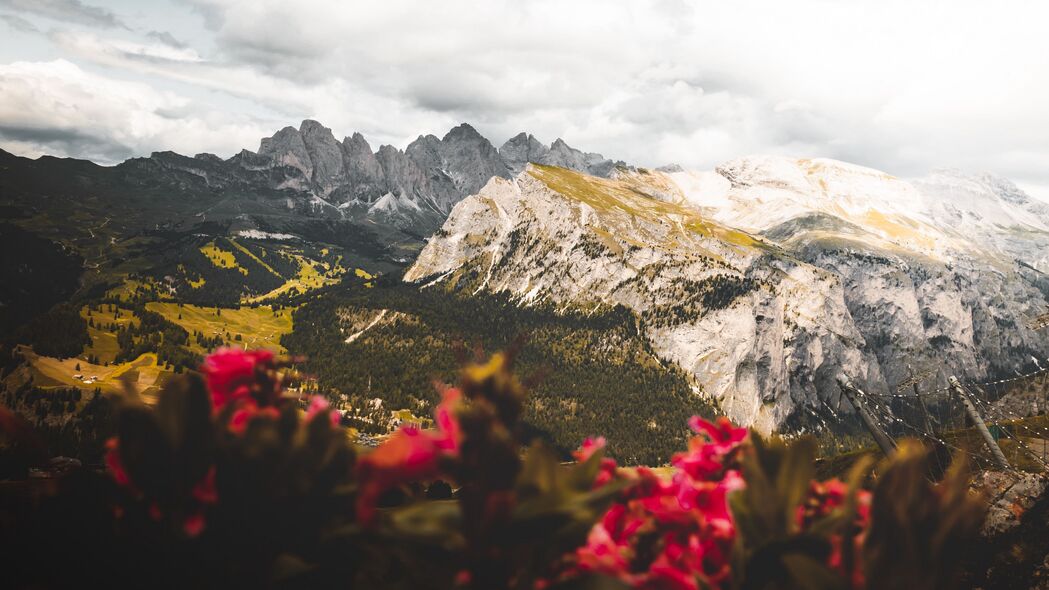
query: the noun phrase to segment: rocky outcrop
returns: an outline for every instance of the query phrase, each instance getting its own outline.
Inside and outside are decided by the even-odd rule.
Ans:
[[[636,312],[642,332],[663,362],[675,362],[691,375],[700,393],[717,399],[732,418],[766,431],[777,429],[798,407],[837,402],[835,380],[840,373],[872,391],[885,391],[876,359],[864,349],[862,337],[850,320],[841,281],[829,272],[784,256],[768,243],[708,220],[689,208],[652,199],[636,192],[627,182],[602,179],[555,167],[532,166],[513,180],[492,179],[478,194],[462,200],[404,277],[430,287],[443,282],[470,293],[480,289],[513,294],[522,304],[582,307],[623,305]]]
[[[271,188],[289,189],[307,193],[334,205],[345,215],[390,223],[423,236],[437,229],[454,205],[465,196],[476,192],[492,177],[509,178],[511,173],[507,163],[492,144],[472,127],[464,123],[452,129],[442,139],[432,135],[420,136],[402,151],[392,146],[383,146],[375,153],[361,134],[355,133],[341,142],[335,139],[330,130],[314,120],[304,120],[298,130],[288,126],[271,137],[263,139],[257,154],[244,150],[229,162],[251,170],[287,170],[272,176],[280,181]]]
[[[466,196],[477,192],[493,177],[508,178],[530,161],[541,161],[604,176],[608,176],[616,165],[599,154],[583,153],[558,140],[551,150],[526,133],[506,143],[503,154],[470,125],[464,123],[453,128],[441,138],[434,135],[421,135],[403,150],[383,145],[375,153],[360,132],[338,141],[329,128],[314,120],[306,119],[297,129],[289,126],[262,140],[257,152],[243,150],[225,162],[213,155],[194,164],[181,161],[176,165],[181,171],[199,176],[215,187],[228,187],[234,184],[253,185],[259,190],[290,191],[289,209],[341,216],[347,220],[388,225],[407,231],[421,239],[438,228],[456,203]],[[523,151],[513,147],[522,137],[525,144]],[[157,163],[169,167],[171,161]]]
[[[545,163],[549,149],[531,134],[522,132],[508,140],[499,148],[499,153],[512,173],[516,175],[523,171],[528,163]]]
[[[522,132],[508,140],[499,150],[500,155],[510,170],[515,174],[522,172],[528,163],[533,163],[556,166],[602,177],[609,177],[616,166],[623,166],[623,162],[614,162],[598,153],[586,153],[571,147],[559,137],[549,147],[544,145],[533,136]]]
[[[336,187],[345,182],[344,171],[344,160],[342,148],[333,135],[330,129],[313,120],[306,120],[301,123],[300,132],[307,153],[312,164],[312,171],[311,180],[322,196],[328,196]]]
[[[435,147],[440,156],[444,171],[450,176],[459,192],[465,195],[474,194],[493,177],[509,178],[510,174],[507,167],[492,144],[469,125],[464,123],[449,131]]]
[[[1049,587],[1049,538],[1045,534],[1045,528],[1049,522],[1049,495],[1047,491],[1047,480],[1044,474],[1016,472],[986,472],[974,478],[974,487],[988,495],[989,507],[980,539],[972,546],[964,550],[963,558],[966,573],[959,587],[994,588],[1022,588],[1041,589]]]
[[[384,171],[376,156],[372,151],[370,145],[360,133],[355,133],[351,136],[345,138],[341,144],[346,185],[343,190],[343,201],[359,201],[363,203],[372,203],[382,196],[387,190],[387,184]]]
[[[532,165],[511,181],[492,180],[483,190],[459,203],[404,278],[425,285],[447,284],[471,292],[482,289],[512,293],[521,304],[582,307],[622,305],[636,312],[641,332],[663,361],[676,363],[735,420],[766,430],[780,429],[796,415],[827,406],[843,409],[835,379],[842,374],[868,392],[887,393],[913,374],[931,372],[936,377],[925,388],[944,384],[949,374],[980,380],[1020,369],[1049,356],[1049,338],[1026,327],[1026,318],[1047,306],[1038,271],[939,225],[913,203],[922,196],[914,186],[876,171],[833,161],[739,160],[710,173],[620,171],[608,180],[550,166]],[[528,153],[530,141],[519,136],[506,153]]]
[[[812,160],[777,157],[751,157],[734,160],[709,173],[680,171],[668,174],[681,189],[676,199],[700,209],[723,223],[762,234],[798,258],[835,274],[843,281],[848,311],[870,350],[876,355],[890,390],[914,372],[936,376],[923,387],[945,386],[948,374],[982,380],[1033,368],[1035,361],[1049,357],[1049,338],[1028,328],[1028,319],[1044,310],[1049,293],[1045,276],[1035,267],[1047,254],[1036,246],[1049,238],[1049,219],[1038,204],[1006,182],[945,172],[913,184],[876,170],[825,159]],[[1026,249],[1013,241],[1024,235]]]
[[[287,166],[297,169],[301,172],[305,180],[312,178],[313,172],[313,163],[299,130],[289,126],[282,129],[273,136],[261,140],[258,155],[269,157],[274,165]],[[305,188],[309,184],[303,183],[300,187]]]

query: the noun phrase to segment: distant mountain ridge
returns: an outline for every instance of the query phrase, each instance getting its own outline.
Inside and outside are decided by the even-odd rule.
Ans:
[[[141,224],[134,221],[135,212],[121,222],[131,234],[145,227],[186,228],[203,221],[230,225],[230,231],[283,231],[307,238],[334,241],[340,233],[350,234],[356,246],[365,241],[370,252],[389,248],[388,258],[399,265],[406,261],[444,221],[453,206],[464,197],[477,192],[492,177],[509,178],[532,159],[605,177],[623,163],[570,147],[560,138],[547,147],[523,132],[498,149],[466,122],[453,128],[442,137],[421,135],[403,150],[384,144],[375,151],[359,132],[337,141],[330,128],[307,118],[297,128],[288,126],[261,140],[257,152],[245,149],[226,160],[208,152],[189,156],[167,151],[130,159],[115,166],[100,166],[88,161],[47,156],[32,160],[0,151],[0,159],[10,164],[0,171],[0,182],[8,190],[4,201],[33,207],[41,188],[55,196],[68,195],[71,208],[86,206],[82,198],[85,191],[100,205],[91,215],[137,206],[142,214]],[[526,139],[528,149],[519,149],[520,138]]]
[[[245,150],[230,161],[258,168],[265,161],[273,168],[285,167],[294,170],[276,186],[308,192],[335,206],[347,216],[372,220],[426,233],[435,230],[459,200],[478,191],[493,177],[509,178],[520,171],[528,162],[547,163],[605,177],[618,164],[599,154],[585,153],[569,146],[560,138],[547,147],[530,134],[522,133],[509,140],[498,150],[468,123],[457,125],[441,138],[431,135],[420,136],[403,150],[384,144],[375,152],[359,132],[338,141],[330,129],[313,120],[304,120],[298,129],[285,127],[272,136],[262,139],[257,154]]]

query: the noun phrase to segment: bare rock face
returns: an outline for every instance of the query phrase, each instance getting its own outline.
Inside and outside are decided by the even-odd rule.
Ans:
[[[1035,367],[1049,355],[1049,335],[1028,328],[1028,319],[1045,309],[1049,295],[1049,280],[1038,268],[1048,256],[1038,245],[1049,242],[1049,217],[1042,207],[1006,181],[941,172],[914,184],[873,169],[832,160],[777,157],[748,157],[731,161],[710,172],[673,171],[667,174],[681,190],[677,198],[723,223],[763,235],[802,260],[831,272],[842,279],[849,315],[878,361],[890,390],[914,373],[933,373],[921,386],[926,389],[945,386],[950,374],[982,381]],[[1020,247],[1016,236],[1023,236],[1027,247]]]
[[[268,188],[285,189],[306,193],[306,200],[322,207],[331,205],[345,216],[389,223],[418,235],[426,235],[437,229],[456,203],[466,196],[478,192],[492,177],[509,178],[531,161],[559,165],[601,176],[609,176],[617,164],[598,154],[580,152],[558,139],[552,148],[543,145],[531,135],[522,134],[508,141],[501,152],[470,125],[464,123],[452,129],[442,138],[432,135],[420,136],[402,151],[390,146],[383,146],[374,154],[362,134],[356,133],[339,142],[328,128],[314,120],[304,120],[298,130],[288,127],[262,140],[258,154],[245,151],[231,159],[230,163],[254,171],[272,170]]]
[[[1032,473],[990,471],[974,478],[974,486],[983,490],[988,496],[990,501],[983,529],[981,544],[969,555],[967,560],[968,578],[964,582],[967,587],[998,588],[1022,588],[1041,589],[1049,587],[1049,539],[1045,534],[1045,528],[1049,523],[1049,481],[1044,474]]]
[[[990,497],[990,506],[982,532],[985,536],[996,536],[1018,527],[1023,516],[1046,491],[1049,481],[1044,475],[1030,473],[992,472],[983,472],[982,478],[977,478],[976,482],[986,490]]]
[[[388,191],[383,169],[368,143],[360,133],[355,133],[344,139],[341,145],[342,151],[345,187],[343,201],[356,200],[365,203],[371,203],[375,201]]]
[[[528,163],[533,163],[556,166],[607,178],[617,165],[623,165],[596,153],[585,153],[570,146],[558,137],[549,148],[540,142],[533,136],[522,132],[510,139],[500,148],[499,153],[510,170],[515,174],[522,172]]]
[[[331,130],[312,120],[304,120],[300,127],[300,133],[307,153],[313,168],[311,179],[318,188],[322,196],[326,196],[345,181],[343,174],[344,166],[342,149],[339,143],[332,134]]]
[[[426,135],[418,138],[406,147],[405,154],[421,172],[425,180],[424,185],[420,187],[418,195],[433,208],[445,214],[450,210],[452,205],[460,200],[464,194],[456,185],[449,172],[455,165],[443,159],[441,147],[442,141],[433,135]]]
[[[868,392],[887,393],[915,373],[933,372],[922,389],[944,386],[949,374],[980,381],[1027,367],[1049,356],[1049,336],[1028,328],[1026,320],[1048,306],[1044,276],[1030,265],[1003,255],[996,245],[970,240],[915,208],[924,196],[911,184],[873,170],[838,162],[760,158],[736,161],[713,172],[618,170],[610,180],[549,166],[532,165],[511,181],[492,180],[479,193],[460,202],[405,276],[405,280],[511,293],[521,304],[581,307],[624,305],[637,315],[640,329],[661,360],[678,365],[734,419],[766,431],[788,427],[808,412],[827,406],[847,413],[835,381],[842,374]],[[527,153],[527,136],[507,148],[507,153]]]
[[[313,175],[313,163],[299,130],[289,126],[280,130],[273,137],[261,139],[258,155],[269,157],[275,164],[290,166],[301,171],[305,180],[311,179]]]
[[[509,178],[510,173],[495,147],[471,126],[464,123],[449,131],[436,146],[441,162],[457,189],[464,195],[475,194],[493,177]]]
[[[580,171],[596,176],[607,177],[614,167],[615,163],[599,154],[593,153],[585,153],[569,146],[562,139],[558,138],[552,144],[546,158],[542,163]]]
[[[515,175],[523,171],[528,163],[545,163],[550,149],[530,134],[522,132],[508,140],[499,148],[499,153],[511,172]]]
[[[835,380],[842,373],[871,391],[885,391],[876,359],[864,350],[863,339],[850,320],[840,279],[828,272],[779,254],[770,244],[707,219],[691,209],[652,199],[634,190],[629,181],[601,179],[560,168],[534,165],[512,180],[492,179],[479,193],[460,201],[439,233],[427,245],[404,279],[429,285],[443,282],[469,292],[479,289],[511,293],[524,305],[574,306],[578,308],[623,305],[638,314],[640,329],[661,361],[676,363],[693,378],[697,393],[715,398],[733,419],[768,432],[781,426],[798,407],[838,402]]]
[[[426,192],[428,181],[423,171],[403,152],[389,145],[382,145],[376,155],[376,158],[381,167],[386,183],[387,192],[396,195],[404,195],[409,197]]]

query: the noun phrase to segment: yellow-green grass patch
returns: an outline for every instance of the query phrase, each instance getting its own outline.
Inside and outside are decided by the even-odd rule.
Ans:
[[[263,267],[268,271],[277,276],[281,276],[273,268],[249,250],[245,247],[232,239],[227,239],[231,244],[240,251],[252,259]],[[242,271],[247,274],[246,268]]]
[[[123,302],[132,300],[136,292],[139,288],[159,292],[155,283],[125,277],[123,283],[116,287],[109,289],[105,294],[105,298],[112,299],[117,299]]]
[[[88,333],[93,343],[85,348],[80,358],[85,359],[91,356],[96,356],[100,362],[113,362],[119,351],[116,336],[116,330],[130,325],[137,326],[139,321],[131,310],[117,307],[120,316],[115,318],[110,304],[102,304],[103,311],[99,311],[91,306],[81,307],[80,314],[85,321],[90,320],[93,325],[88,327]],[[112,330],[108,329],[110,325],[114,326]]]
[[[287,281],[279,287],[259,296],[244,298],[243,303],[255,303],[274,298],[289,292],[294,289],[301,293],[338,282],[342,271],[341,266],[334,269],[335,276],[327,276],[319,272],[316,267],[317,263],[298,255],[292,255],[298,262],[300,266],[296,277]]]
[[[237,268],[242,274],[247,275],[248,271],[244,268],[237,265],[235,257],[233,253],[225,250],[219,249],[214,242],[211,242],[199,248],[200,252],[205,255],[214,266],[221,268]]]
[[[112,394],[124,391],[123,379],[131,379],[131,383],[139,393],[143,394],[147,402],[151,401],[164,383],[174,374],[157,364],[157,356],[153,353],[145,353],[132,361],[118,364],[97,365],[78,358],[60,359],[37,355],[31,348],[23,346],[18,349],[27,360],[27,364],[8,377],[9,382],[24,383],[30,376],[35,386],[46,388],[61,388],[76,387],[84,391],[91,391],[98,388],[104,393]]]
[[[199,345],[192,335],[199,331],[209,338],[219,337],[223,339],[223,344],[231,347],[264,348],[282,353],[286,351],[279,343],[281,336],[292,331],[292,308],[284,308],[275,313],[270,306],[244,307],[237,309],[222,309],[216,316],[216,308],[164,302],[151,302],[146,304],[146,309],[160,314],[168,320],[181,326],[190,333],[188,349],[199,354],[210,352]],[[239,333],[241,340],[235,340]]]
[[[596,177],[554,166],[530,164],[529,174],[557,193],[586,204],[600,211],[621,211],[632,216],[662,222],[672,220],[685,232],[702,237],[714,237],[728,244],[746,248],[765,247],[764,243],[743,232],[725,227],[704,218],[696,211],[688,207],[656,199],[642,191],[632,183]]]

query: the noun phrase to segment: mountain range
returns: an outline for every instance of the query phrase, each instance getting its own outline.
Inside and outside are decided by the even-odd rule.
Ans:
[[[871,393],[888,393],[913,375],[929,375],[923,387],[941,386],[949,374],[979,379],[1012,373],[1049,356],[1049,337],[1028,327],[1028,319],[1046,309],[1049,290],[1049,206],[1031,198],[1006,179],[945,170],[911,181],[840,161],[765,156],[738,158],[708,171],[640,168],[572,148],[559,139],[548,145],[523,132],[497,148],[466,123],[439,137],[424,134],[402,150],[384,144],[375,152],[358,132],[340,141],[322,124],[308,119],[262,140],[256,152],[245,150],[228,159],[161,152],[106,168],[85,161],[47,157],[31,160],[0,151],[0,206],[9,222],[40,239],[50,240],[84,260],[79,297],[127,276],[153,276],[179,298],[201,281],[180,257],[219,237],[243,236],[264,243],[298,241],[337,249],[347,262],[374,272],[399,273],[419,289],[445,289],[467,298],[483,293],[508,294],[517,305],[561,312],[624,308],[636,317],[636,331],[657,364],[681,367],[697,395],[714,401],[735,420],[769,431],[804,427],[813,412],[852,411],[835,384],[842,375]]]
[[[1046,309],[1049,289],[1045,256],[1049,221],[1046,207],[1003,179],[944,171],[912,184],[875,170],[831,160],[752,157],[735,160],[708,172],[616,169],[608,180],[552,166],[532,165],[512,180],[493,178],[478,194],[463,199],[404,276],[426,288],[443,284],[472,293],[482,290],[512,293],[522,304],[582,307],[625,306],[638,315],[639,329],[662,362],[677,364],[691,374],[696,390],[715,399],[732,418],[767,431],[789,428],[814,409],[850,410],[836,383],[843,376],[871,394],[889,394],[912,376],[927,375],[925,388],[941,387],[951,375],[982,380],[1036,365],[1049,354],[1049,338],[1028,327],[1029,319]]]

